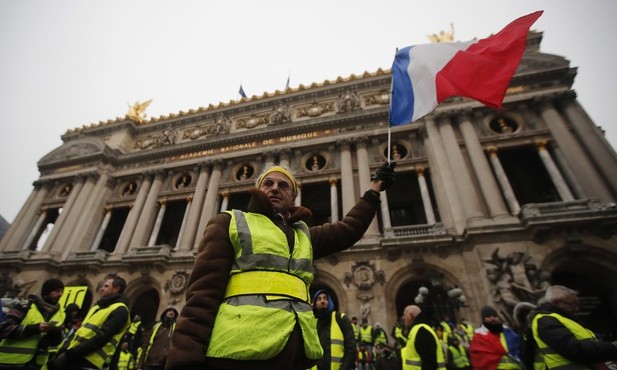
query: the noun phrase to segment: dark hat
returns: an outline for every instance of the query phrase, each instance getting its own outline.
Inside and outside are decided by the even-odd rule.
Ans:
[[[489,306],[484,306],[481,310],[481,317],[483,321],[486,317],[493,316],[498,316],[498,314],[496,310],[493,307]]]
[[[71,303],[65,307],[64,311],[67,312],[75,311],[79,311],[80,307],[75,303]]]
[[[49,279],[43,283],[43,285],[41,289],[41,296],[44,297],[48,296],[52,291],[59,289],[63,289],[64,285],[62,281],[57,279],[51,278],[53,279]]]

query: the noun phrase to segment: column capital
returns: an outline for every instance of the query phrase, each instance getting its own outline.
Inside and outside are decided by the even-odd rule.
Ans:
[[[360,147],[361,148],[366,148],[368,144],[370,141],[368,136],[364,135],[363,136],[355,137],[353,140],[356,146],[356,148]]]
[[[542,150],[546,150],[546,147],[548,143],[548,140],[537,140],[535,143],[536,147],[539,151]]]
[[[187,202],[190,203],[191,203],[194,197],[191,195],[190,195],[186,197]]]
[[[105,213],[110,213],[113,209],[114,208],[110,205],[107,205],[104,207]]]
[[[424,176],[425,168],[422,166],[417,166],[415,170],[415,172],[416,172],[418,176]]]
[[[338,181],[338,179],[334,177],[330,177],[329,180],[330,187],[331,186],[336,186],[336,185]]]
[[[352,139],[342,139],[336,141],[336,147],[340,148],[342,150],[350,150],[352,145],[353,141]]]
[[[230,197],[229,196],[229,191],[225,190],[226,191],[223,191],[220,193],[221,197],[226,198]]]
[[[489,154],[493,155],[497,153],[498,149],[496,146],[488,146],[490,147],[486,147],[485,149]]]

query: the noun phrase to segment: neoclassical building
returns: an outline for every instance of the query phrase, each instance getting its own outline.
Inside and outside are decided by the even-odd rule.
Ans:
[[[536,302],[548,284],[564,284],[580,291],[583,320],[595,330],[614,337],[617,333],[617,206],[617,155],[578,102],[572,86],[577,71],[565,58],[540,52],[541,32],[529,34],[527,50],[508,91],[502,110],[494,110],[466,98],[450,98],[422,120],[391,129],[391,144],[388,148],[389,71],[381,70],[257,96],[149,119],[137,105],[128,116],[67,131],[62,137],[64,143],[37,162],[40,173],[31,194],[0,242],[1,295],[35,293],[47,277],[61,278],[67,285],[88,286],[83,310],[92,305],[105,274],[116,273],[126,278],[131,311],[152,322],[168,304],[181,308],[199,240],[210,217],[223,210],[246,208],[248,191],[264,167],[274,164],[289,166],[296,174],[301,188],[296,202],[313,210],[309,224],[339,221],[369,185],[370,175],[389,157],[397,162],[398,183],[382,195],[381,209],[363,239],[349,250],[315,262],[316,274],[312,289],[328,288],[341,311],[391,328],[406,305],[419,301],[436,320],[446,315],[479,323],[479,309],[487,303],[496,306],[509,321],[519,302]]]

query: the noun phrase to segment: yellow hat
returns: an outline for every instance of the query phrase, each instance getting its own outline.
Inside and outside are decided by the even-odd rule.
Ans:
[[[297,194],[297,185],[295,177],[293,176],[289,170],[281,166],[272,166],[261,175],[258,179],[256,183],[256,187],[261,187],[263,181],[267,175],[273,172],[277,172],[281,173],[290,179],[292,184],[293,192],[295,194]]]

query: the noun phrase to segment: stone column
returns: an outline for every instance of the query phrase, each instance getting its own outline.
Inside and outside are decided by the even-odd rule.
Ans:
[[[146,173],[141,184],[137,195],[135,201],[132,205],[120,235],[114,251],[115,254],[124,255],[126,252],[129,246],[139,219],[153,180],[153,173]]]
[[[49,184],[38,181],[34,184],[35,188],[6,233],[2,239],[0,239],[0,250],[19,250],[25,244],[23,243],[29,234],[31,228],[38,218],[42,202],[46,197],[49,191]]]
[[[432,225],[436,223],[434,212],[431,199],[425,176],[424,175],[425,169],[420,166],[416,170],[417,177],[424,209],[427,222],[427,224]]]
[[[562,152],[569,166],[580,181],[581,186],[585,193],[595,198],[599,198],[601,202],[612,202],[615,200],[610,190],[605,186],[605,182],[601,175],[596,171],[596,167],[587,154],[585,150],[569,129],[567,124],[554,107],[550,100],[547,98],[538,100],[538,107],[541,116],[546,126],[550,131],[558,147],[562,148]]]
[[[472,221],[484,217],[475,187],[470,177],[470,172],[467,168],[465,161],[451,123],[449,118],[444,116],[440,120],[439,128],[447,158],[451,169],[455,175],[453,176],[460,201],[461,201],[463,212],[468,221]]]
[[[30,194],[28,198],[11,224],[11,225],[0,241],[0,251],[7,250],[16,250],[15,246],[19,246],[19,243],[14,243],[14,239],[23,239],[23,233],[26,215],[29,213],[30,209],[41,189],[41,187],[38,183]]]
[[[490,161],[496,176],[496,178],[501,188],[511,213],[514,215],[518,215],[521,209],[511,186],[497,155],[497,149],[498,148],[494,147],[487,148],[489,155]]]
[[[85,177],[79,176],[76,181],[62,209],[62,211],[54,223],[54,226],[42,249],[45,252],[50,251],[56,239],[60,232],[64,227],[67,216],[71,211],[75,203],[77,198],[83,187],[85,181]]]
[[[40,212],[36,221],[33,228],[30,232],[23,245],[21,249],[30,249],[30,246],[33,242],[42,226],[47,214],[47,209],[48,208],[44,207],[40,209]]]
[[[361,192],[363,192],[369,189],[371,181],[370,180],[371,175],[370,171],[367,148],[367,144],[366,139],[360,139],[356,144],[356,153],[358,164],[358,180]],[[378,222],[376,217],[374,217],[366,232],[365,231],[365,236],[372,236],[379,235],[379,231]]]
[[[536,143],[536,147],[539,155],[548,173],[560,196],[563,201],[569,201],[574,200],[573,196],[555,164],[552,159],[546,148],[546,141],[540,141]]]
[[[552,150],[552,155],[558,167],[561,171],[570,187],[576,199],[586,199],[588,198],[582,189],[579,182],[573,173],[559,148],[553,147]]]
[[[93,242],[90,247],[89,251],[93,251],[97,250],[100,243],[102,239],[108,225],[111,217],[112,209],[111,207],[105,207],[105,215],[102,223]]]
[[[585,146],[592,160],[600,170],[602,174],[606,179],[614,193],[617,192],[617,173],[614,169],[617,164],[617,155],[615,151],[607,141],[602,131],[589,117],[576,101],[576,94],[572,91],[569,95],[565,96],[563,101],[564,112],[568,120],[577,134],[577,136]]]
[[[426,119],[426,129],[430,145],[430,149],[435,158],[436,166],[436,170],[431,172],[434,173],[438,171],[441,177],[442,185],[447,202],[447,207],[451,214],[455,229],[457,233],[462,234],[466,226],[466,220],[462,204],[459,198],[455,177],[453,173],[447,157],[443,141],[434,121],[430,119]],[[435,166],[431,166],[433,169]]]
[[[192,207],[192,202],[193,198],[194,197],[191,196],[187,197],[187,205],[184,214],[182,222],[178,236],[174,249],[178,250],[180,248],[182,237],[184,233],[186,226],[187,221]]]
[[[227,211],[228,207],[229,199],[229,192],[227,191],[225,191],[221,193],[222,202],[221,200],[221,204],[220,211],[221,212]]]
[[[339,143],[341,154],[341,177],[343,209],[343,214],[347,214],[354,205],[356,201],[355,191],[353,179],[352,161],[349,142],[343,141]]]
[[[380,211],[382,218],[382,223],[384,230],[384,234],[386,229],[391,229],[392,225],[391,224],[391,220],[390,216],[389,209],[387,194],[387,190],[385,191],[381,191],[380,194]]]
[[[93,172],[84,175],[87,177],[83,186],[70,210],[63,210],[66,218],[63,223],[65,226],[60,229],[58,234],[50,248],[50,253],[62,256],[66,256],[74,248],[69,242],[72,234],[83,215],[87,203],[90,198],[94,196],[95,184],[100,177],[100,173]]]
[[[166,200],[160,200],[159,203],[159,209],[157,215],[157,217],[148,242],[148,246],[154,246],[159,233],[163,218],[164,218],[166,207]]]
[[[295,206],[301,206],[302,198],[302,185],[298,180],[297,183],[297,193],[296,197],[294,201]]]
[[[181,241],[179,249],[185,251],[191,250],[195,241],[197,228],[201,215],[201,213],[206,192],[206,187],[208,182],[210,170],[208,164],[204,162],[200,164],[200,172],[197,181],[193,200],[190,213],[186,223],[186,227],[182,235]]]
[[[287,151],[282,151],[279,157],[279,165],[291,169],[290,164],[290,153]]]
[[[338,207],[338,200],[337,183],[337,179],[335,178],[330,178],[329,181],[330,185],[331,215],[331,222],[335,222],[339,220]]]
[[[205,230],[207,224],[210,219],[215,213],[215,206],[218,195],[220,180],[222,174],[223,164],[221,161],[216,161],[213,168],[203,206],[199,223],[197,229],[197,234],[194,242],[193,249],[197,248]]]
[[[150,232],[149,232],[154,221],[158,197],[165,174],[163,171],[156,171],[153,182],[150,188],[141,213],[136,225],[131,241],[129,245],[129,249],[146,246]]]
[[[105,171],[100,173],[100,176],[85,204],[76,223],[70,224],[74,230],[69,239],[67,247],[63,253],[63,259],[71,252],[87,250],[91,244],[97,226],[101,221],[103,204],[104,200],[109,194],[113,181],[108,173]]]
[[[469,114],[465,113],[460,116],[461,120],[459,127],[465,143],[471,162],[475,174],[480,188],[491,217],[509,216],[509,214],[495,178],[491,170],[490,165],[484,152],[479,139],[471,121]]]
[[[268,169],[270,167],[275,165],[275,160],[274,156],[272,152],[266,152],[264,153],[265,157],[265,161],[264,166],[262,170]]]

